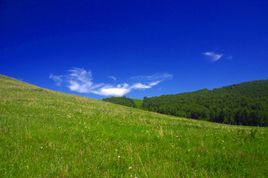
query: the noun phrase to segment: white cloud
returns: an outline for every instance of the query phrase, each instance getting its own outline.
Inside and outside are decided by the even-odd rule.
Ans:
[[[105,88],[101,88],[97,91],[93,93],[103,96],[116,96],[118,97],[123,96],[129,93],[131,90],[130,88],[118,87],[103,87]]]
[[[135,81],[139,81],[148,82],[157,81],[161,82],[167,80],[169,80],[173,78],[173,75],[172,75],[168,73],[159,74],[161,73],[155,73],[157,74],[149,75],[143,75],[131,77],[131,80]]]
[[[147,83],[149,84],[136,83],[132,85],[132,89],[149,89],[153,87],[154,86],[155,86],[161,82],[159,81],[154,81],[156,82]]]
[[[51,74],[50,73],[49,78],[55,82],[57,86],[60,86],[62,84],[63,80],[63,76],[59,75],[55,75]]]
[[[108,78],[114,81],[117,81],[117,78],[114,76],[108,76]]]
[[[139,76],[133,77],[130,79],[135,80],[140,80],[139,82],[135,82],[131,84],[125,83],[123,83],[115,85],[100,83],[94,83],[91,71],[86,71],[85,69],[79,68],[74,68],[70,70],[69,69],[69,74],[65,75],[50,75],[50,77],[48,77],[58,84],[61,83],[59,84],[65,83],[70,90],[73,91],[81,93],[91,93],[103,96],[123,96],[129,93],[134,90],[142,90],[149,89],[155,86],[164,81],[172,78],[173,76],[170,74],[156,74],[149,76]]]
[[[218,53],[212,51],[210,52],[203,52],[202,54],[207,57],[213,62],[215,62],[219,60],[223,57],[224,54]]]
[[[93,87],[92,76],[91,71],[87,71],[83,69],[78,68],[74,68],[70,70],[69,71],[69,76],[67,76],[68,86],[68,87],[71,91],[75,91],[81,93],[88,93],[92,90],[94,86]]]

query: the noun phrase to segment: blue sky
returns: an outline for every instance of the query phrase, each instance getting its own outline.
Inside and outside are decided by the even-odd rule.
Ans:
[[[50,89],[77,94],[89,97],[99,98],[113,95],[118,96],[123,94],[130,97],[141,98],[145,96],[151,96],[197,90],[204,88],[213,88],[241,82],[268,78],[268,0],[238,1],[169,1],[145,1],[104,1],[100,0],[92,1],[88,0],[84,1],[42,1],[26,0],[22,1],[8,0],[2,0],[0,6],[0,73],[9,76]]]

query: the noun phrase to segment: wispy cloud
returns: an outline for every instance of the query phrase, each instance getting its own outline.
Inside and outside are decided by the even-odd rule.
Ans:
[[[221,53],[217,53],[215,52],[212,51],[208,52],[204,52],[201,54],[207,57],[213,62],[215,62],[221,59],[221,58],[225,55]]]
[[[142,90],[149,89],[153,87],[166,80],[172,79],[173,76],[170,74],[164,73],[166,74],[156,74],[148,76],[144,75],[143,76],[139,76],[131,77],[130,81],[132,82],[128,83],[123,83],[115,85],[104,83],[94,83],[93,80],[92,72],[81,68],[74,68],[70,70],[69,70],[67,75],[54,75],[52,74],[48,77],[51,79],[59,86],[63,84],[64,84],[72,91],[78,92],[81,93],[91,93],[103,96],[123,96],[129,93],[134,90]],[[113,80],[115,81],[118,79],[114,78]],[[113,76],[109,76],[110,79],[111,78]]]
[[[161,81],[154,81],[156,82],[151,82],[147,84],[140,83],[136,83],[132,85],[132,89],[141,89],[139,90],[145,89],[149,89],[153,87],[154,86],[158,85],[160,82]]]
[[[49,78],[55,82],[57,86],[60,86],[62,84],[63,80],[63,76],[59,75],[55,75],[51,74],[50,73]]]
[[[155,73],[157,74],[149,75],[142,75],[131,77],[131,80],[134,81],[139,81],[148,82],[157,81],[161,82],[167,80],[169,80],[173,78],[173,75],[168,73]]]
[[[108,76],[108,78],[114,81],[117,81],[117,78],[114,76]]]

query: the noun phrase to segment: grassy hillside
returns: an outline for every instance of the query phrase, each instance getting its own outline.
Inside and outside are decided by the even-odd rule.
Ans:
[[[145,98],[143,102],[142,108],[146,110],[172,115],[216,122],[229,124],[244,125],[251,125],[268,126],[268,80],[261,81],[257,81],[247,82],[212,90],[203,89],[198,91],[172,95],[165,95],[157,97]]]
[[[136,177],[268,177],[268,128],[230,126],[167,116],[108,103],[55,92],[43,89],[1,76],[0,81],[0,177]]]

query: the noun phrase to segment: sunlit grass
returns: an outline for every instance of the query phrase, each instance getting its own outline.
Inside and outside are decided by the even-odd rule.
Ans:
[[[15,81],[5,77],[0,77],[0,154],[1,158],[0,165],[0,177],[267,177],[268,167],[268,145],[267,128],[231,126],[167,116],[103,102],[60,93],[38,88],[34,86]]]

